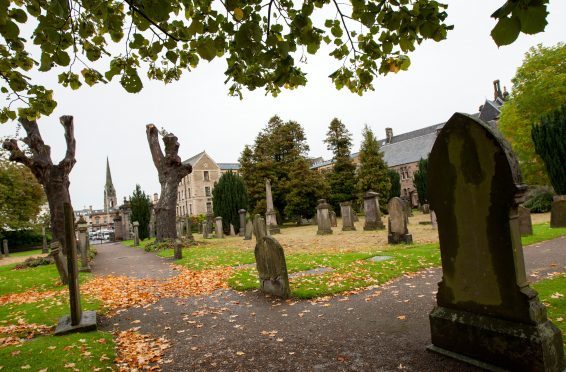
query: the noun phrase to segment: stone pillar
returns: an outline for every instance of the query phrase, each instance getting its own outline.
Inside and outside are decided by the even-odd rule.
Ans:
[[[115,215],[113,219],[114,224],[115,240],[118,241],[124,240],[123,229],[122,219],[119,215]]]
[[[177,260],[183,259],[182,258],[182,249],[183,245],[181,240],[179,239],[175,239],[174,244],[174,259]]]
[[[553,228],[562,227],[566,227],[566,195],[557,195],[553,197],[553,202],[551,206],[551,212],[550,227]]]
[[[273,201],[272,197],[271,184],[269,179],[266,179],[266,203],[267,207],[266,216],[266,223],[268,234],[271,235],[279,234],[280,230],[277,223],[276,213],[274,209]]]
[[[77,225],[78,231],[78,235],[79,249],[81,257],[81,265],[80,272],[89,272],[91,271],[88,260],[89,256],[89,248],[88,225],[81,215]]]
[[[364,194],[364,201],[365,221],[363,229],[366,231],[373,230],[384,229],[385,227],[381,220],[381,216],[379,207],[378,194],[374,192],[370,191]]]
[[[318,226],[317,235],[323,235],[332,234],[331,224],[330,219],[330,206],[325,199],[319,199],[317,207],[317,224]]]
[[[246,228],[246,211],[245,209],[241,209],[238,211],[239,215],[240,225],[239,232],[238,236],[245,236]]]
[[[331,210],[329,213],[330,217],[331,225],[331,227],[337,227],[337,219],[336,214],[335,212]]]
[[[205,221],[204,221],[201,223],[202,227],[202,232],[204,240],[209,238],[209,234],[208,223]]]
[[[356,230],[353,219],[353,215],[352,204],[351,202],[342,202],[340,204],[342,219],[342,225],[343,223],[342,231],[352,231]]]
[[[206,215],[206,220],[209,234],[211,234],[214,229],[215,229],[214,224],[214,216],[212,212],[207,212]]]
[[[521,205],[519,206],[518,207],[518,216],[520,235],[523,236],[533,235],[533,231],[530,211],[529,209]]]
[[[9,256],[8,240],[7,239],[3,239],[3,252],[4,256],[9,257]]]
[[[131,224],[133,225],[134,237],[133,235],[134,242],[134,246],[139,246],[139,222],[137,221],[135,221]]]
[[[46,254],[49,253],[49,249],[47,243],[46,229],[45,226],[42,226],[42,253]]]
[[[223,238],[224,236],[223,231],[222,216],[221,218],[220,216],[215,218],[215,237],[218,238]]]

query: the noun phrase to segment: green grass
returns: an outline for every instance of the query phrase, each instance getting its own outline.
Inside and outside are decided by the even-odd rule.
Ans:
[[[562,236],[566,236],[566,228],[550,228],[549,223],[542,223],[533,225],[533,235],[521,237],[523,247],[524,246],[534,244],[539,242],[553,239]]]
[[[183,258],[174,262],[178,264],[183,265],[192,270],[202,270],[223,267],[229,267],[252,263],[256,263],[253,251],[249,250],[245,251],[241,249],[233,247],[212,248],[204,246],[202,247],[192,247],[183,249]],[[173,257],[173,249],[165,249],[157,253],[159,256],[167,258]]]
[[[111,333],[97,331],[96,332],[80,333],[61,336],[41,336],[25,341],[22,345],[5,347],[0,349],[0,369],[11,371],[19,371],[23,369],[29,369],[35,371],[46,368],[50,371],[57,371],[72,370],[70,363],[74,363],[74,368],[81,371],[91,371],[95,368],[115,369],[113,362],[115,357],[114,344]]]
[[[553,278],[540,281],[531,286],[539,293],[539,298],[547,307],[547,312],[549,319],[562,331],[564,344],[566,347],[566,274],[562,274]]]
[[[55,265],[53,264],[18,270],[14,270],[15,264],[0,267],[0,295],[11,293],[19,293],[31,289],[39,291],[56,290],[66,288],[66,286],[60,285],[58,273]],[[80,281],[82,282],[91,277],[90,273],[80,273]]]
[[[10,257],[22,257],[31,256],[42,255],[42,250],[40,249],[35,249],[37,250],[32,250],[20,252],[16,252],[10,253]],[[1,264],[1,260],[0,262]]]
[[[139,248],[145,248],[145,246],[155,241],[155,238],[147,238],[149,239],[141,240],[140,239],[140,243]],[[131,240],[126,240],[122,241],[122,244],[130,247],[134,247],[134,241],[133,239]]]

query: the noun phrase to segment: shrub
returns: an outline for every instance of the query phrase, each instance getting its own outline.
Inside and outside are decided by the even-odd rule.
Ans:
[[[14,269],[17,270],[36,267],[39,266],[52,264],[54,263],[54,259],[50,256],[45,256],[47,257],[31,257],[27,259],[22,263],[16,265]]]
[[[530,190],[529,191],[526,197],[526,200],[524,204],[523,203],[524,207],[529,208],[532,213],[544,213],[550,211],[553,198],[553,192],[549,187],[540,187],[536,187]]]

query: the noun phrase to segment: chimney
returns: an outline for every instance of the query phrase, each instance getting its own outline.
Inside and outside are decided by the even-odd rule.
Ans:
[[[500,87],[500,82],[499,80],[495,80],[493,81],[494,93],[494,100],[497,100],[497,98],[501,98],[502,100],[503,96]]]
[[[158,194],[159,193],[154,193],[153,196],[154,203],[157,203],[159,199]]]
[[[392,128],[385,128],[386,136],[386,143],[389,144],[391,143],[393,135],[393,131]]]
[[[92,205],[90,205],[89,208],[89,212],[92,213]]]

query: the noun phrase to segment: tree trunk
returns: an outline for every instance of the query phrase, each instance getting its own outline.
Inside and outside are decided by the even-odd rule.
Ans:
[[[20,163],[28,167],[43,187],[49,204],[53,240],[60,243],[61,251],[56,250],[51,252],[56,261],[60,279],[66,285],[69,277],[66,268],[66,258],[67,248],[65,244],[64,229],[64,203],[71,203],[69,191],[69,175],[75,163],[75,153],[76,143],[74,137],[73,116],[61,116],[60,121],[64,128],[67,150],[64,159],[58,164],[53,164],[51,157],[50,146],[44,144],[36,121],[30,121],[21,117],[19,121],[25,130],[27,135],[23,140],[31,152],[31,156],[26,155],[19,147],[16,139],[7,140],[3,143],[3,147],[10,152],[10,160]]]
[[[176,207],[178,192],[178,186],[181,180],[193,170],[191,164],[183,164],[178,154],[179,145],[177,137],[172,134],[167,134],[163,136],[163,140],[165,147],[165,156],[160,147],[158,136],[158,129],[152,124],[146,125],[146,132],[148,141],[154,164],[158,172],[159,181],[161,186],[161,192],[159,200],[155,207],[156,233],[156,241],[160,242],[169,239],[174,239],[177,237],[176,224]]]

